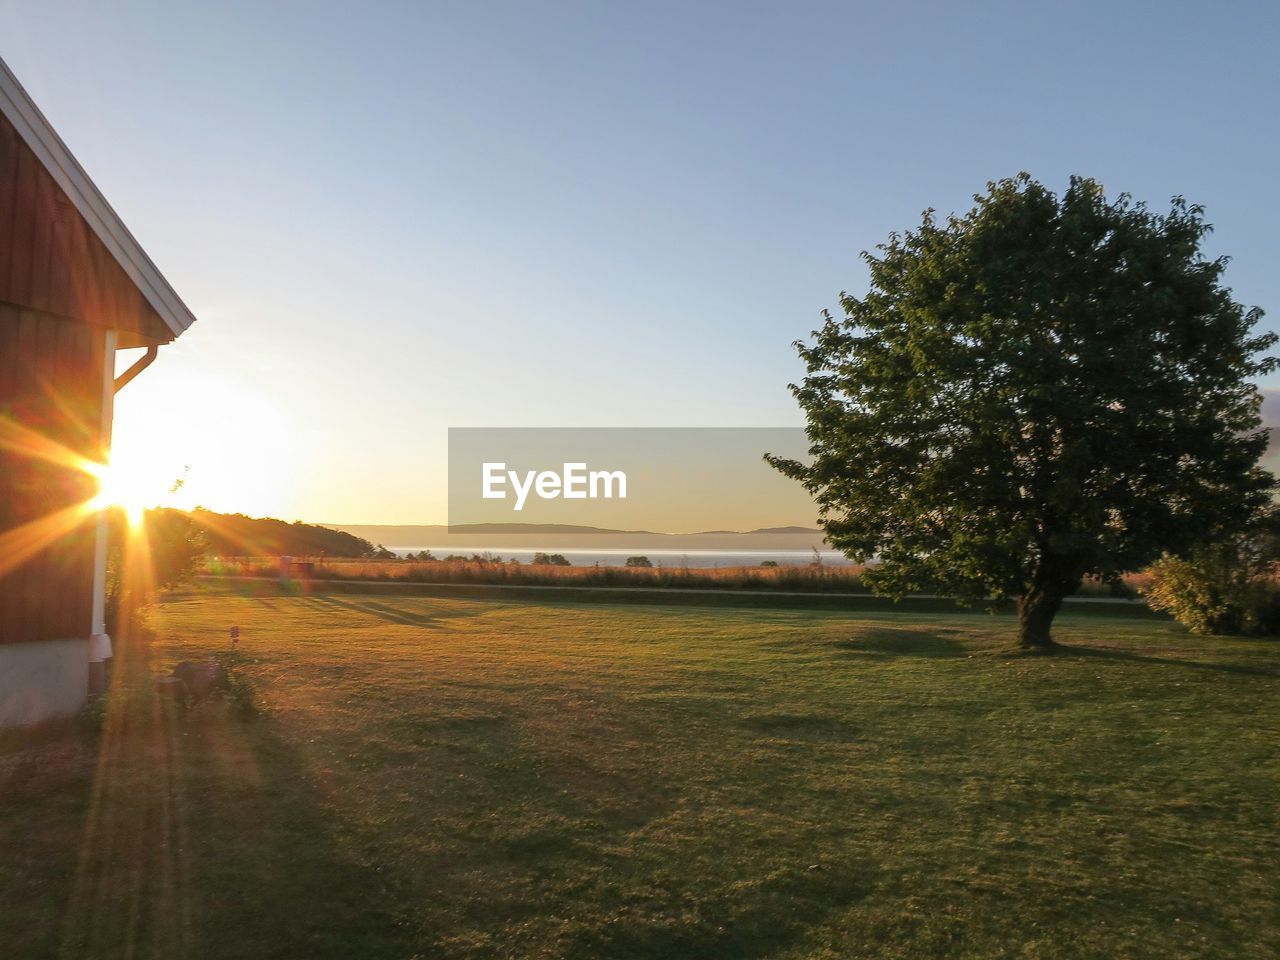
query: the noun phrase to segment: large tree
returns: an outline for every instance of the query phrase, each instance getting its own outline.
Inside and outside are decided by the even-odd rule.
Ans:
[[[812,462],[767,458],[816,496],[828,542],[858,561],[875,561],[867,576],[876,591],[894,596],[935,589],[964,598],[1017,598],[1020,643],[1037,649],[1052,645],[1050,626],[1063,601],[1089,576],[1109,581],[1242,524],[1265,502],[1275,481],[1257,464],[1267,445],[1253,380],[1276,362],[1260,356],[1277,338],[1251,332],[1262,312],[1243,308],[1220,282],[1226,260],[1203,256],[1204,210],[1177,197],[1163,216],[1123,195],[1112,201],[1092,179],[1074,178],[1061,198],[1024,174],[989,185],[969,213],[940,222],[927,210],[920,226],[863,255],[870,267],[870,291],[861,298],[842,293],[843,317],[826,314],[811,343],[797,342],[808,376],[792,389],[806,415]]]

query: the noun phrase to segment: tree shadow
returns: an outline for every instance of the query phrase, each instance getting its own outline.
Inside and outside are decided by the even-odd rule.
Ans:
[[[1113,661],[1167,665],[1246,676],[1280,678],[1280,669],[1247,664],[1200,661],[1182,658],[1139,653],[1125,650],[1063,644],[1059,643],[1053,650],[1054,655]]]
[[[305,598],[307,603],[325,604],[339,607],[378,618],[386,622],[409,626],[432,627],[448,621],[479,615],[483,612],[480,608],[463,610],[451,607],[447,613],[427,612],[418,613],[404,610],[387,604],[372,600],[353,600],[332,595],[315,595]]]
[[[879,657],[916,657],[935,658],[964,656],[966,652],[962,644],[937,632],[893,627],[871,627],[862,630],[854,637],[833,642],[833,647],[850,654]]]

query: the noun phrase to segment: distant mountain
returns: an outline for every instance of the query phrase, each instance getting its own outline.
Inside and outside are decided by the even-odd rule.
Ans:
[[[679,536],[716,536],[723,535],[738,536],[784,534],[821,534],[820,529],[800,526],[783,526],[779,527],[758,528],[748,531],[719,530],[701,531],[694,534],[682,534]]]
[[[524,523],[511,522],[507,523],[484,523],[462,524],[442,527],[453,534],[534,534],[538,535],[551,534],[651,534],[651,531],[602,528],[584,525]],[[337,525],[336,529],[347,529]]]
[[[198,508],[188,513],[208,543],[208,554],[220,556],[293,556],[368,557],[376,554],[378,545],[392,549],[429,548],[461,553],[493,551],[504,549],[559,551],[589,548],[680,551],[749,551],[756,550],[801,551],[824,547],[821,530],[797,526],[762,528],[750,531],[709,531],[687,534],[670,534],[638,530],[624,530],[572,524],[492,523],[456,525],[375,525],[313,524],[217,513]]]

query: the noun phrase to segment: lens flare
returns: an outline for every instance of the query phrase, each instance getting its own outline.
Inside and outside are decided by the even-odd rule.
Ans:
[[[99,491],[93,502],[98,508],[119,507],[123,512],[131,527],[137,527],[142,523],[145,510],[159,502],[160,497],[155,495],[153,478],[115,465],[98,466],[98,470],[94,471],[99,483]]]

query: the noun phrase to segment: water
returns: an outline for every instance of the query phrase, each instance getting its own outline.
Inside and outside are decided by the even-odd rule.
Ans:
[[[814,561],[814,553],[809,550],[784,551],[772,550],[742,551],[690,550],[686,551],[633,549],[629,550],[568,548],[564,549],[550,548],[541,552],[562,554],[574,566],[622,567],[630,556],[647,556],[655,568],[709,568],[758,566],[769,559],[781,566],[807,566]],[[513,558],[526,564],[531,562],[535,551],[523,548],[435,546],[390,547],[398,557],[428,549],[438,560],[450,555],[460,555],[470,558],[472,554],[495,555],[507,562]],[[849,565],[848,559],[838,552],[827,550],[819,554],[824,565],[839,566]]]

